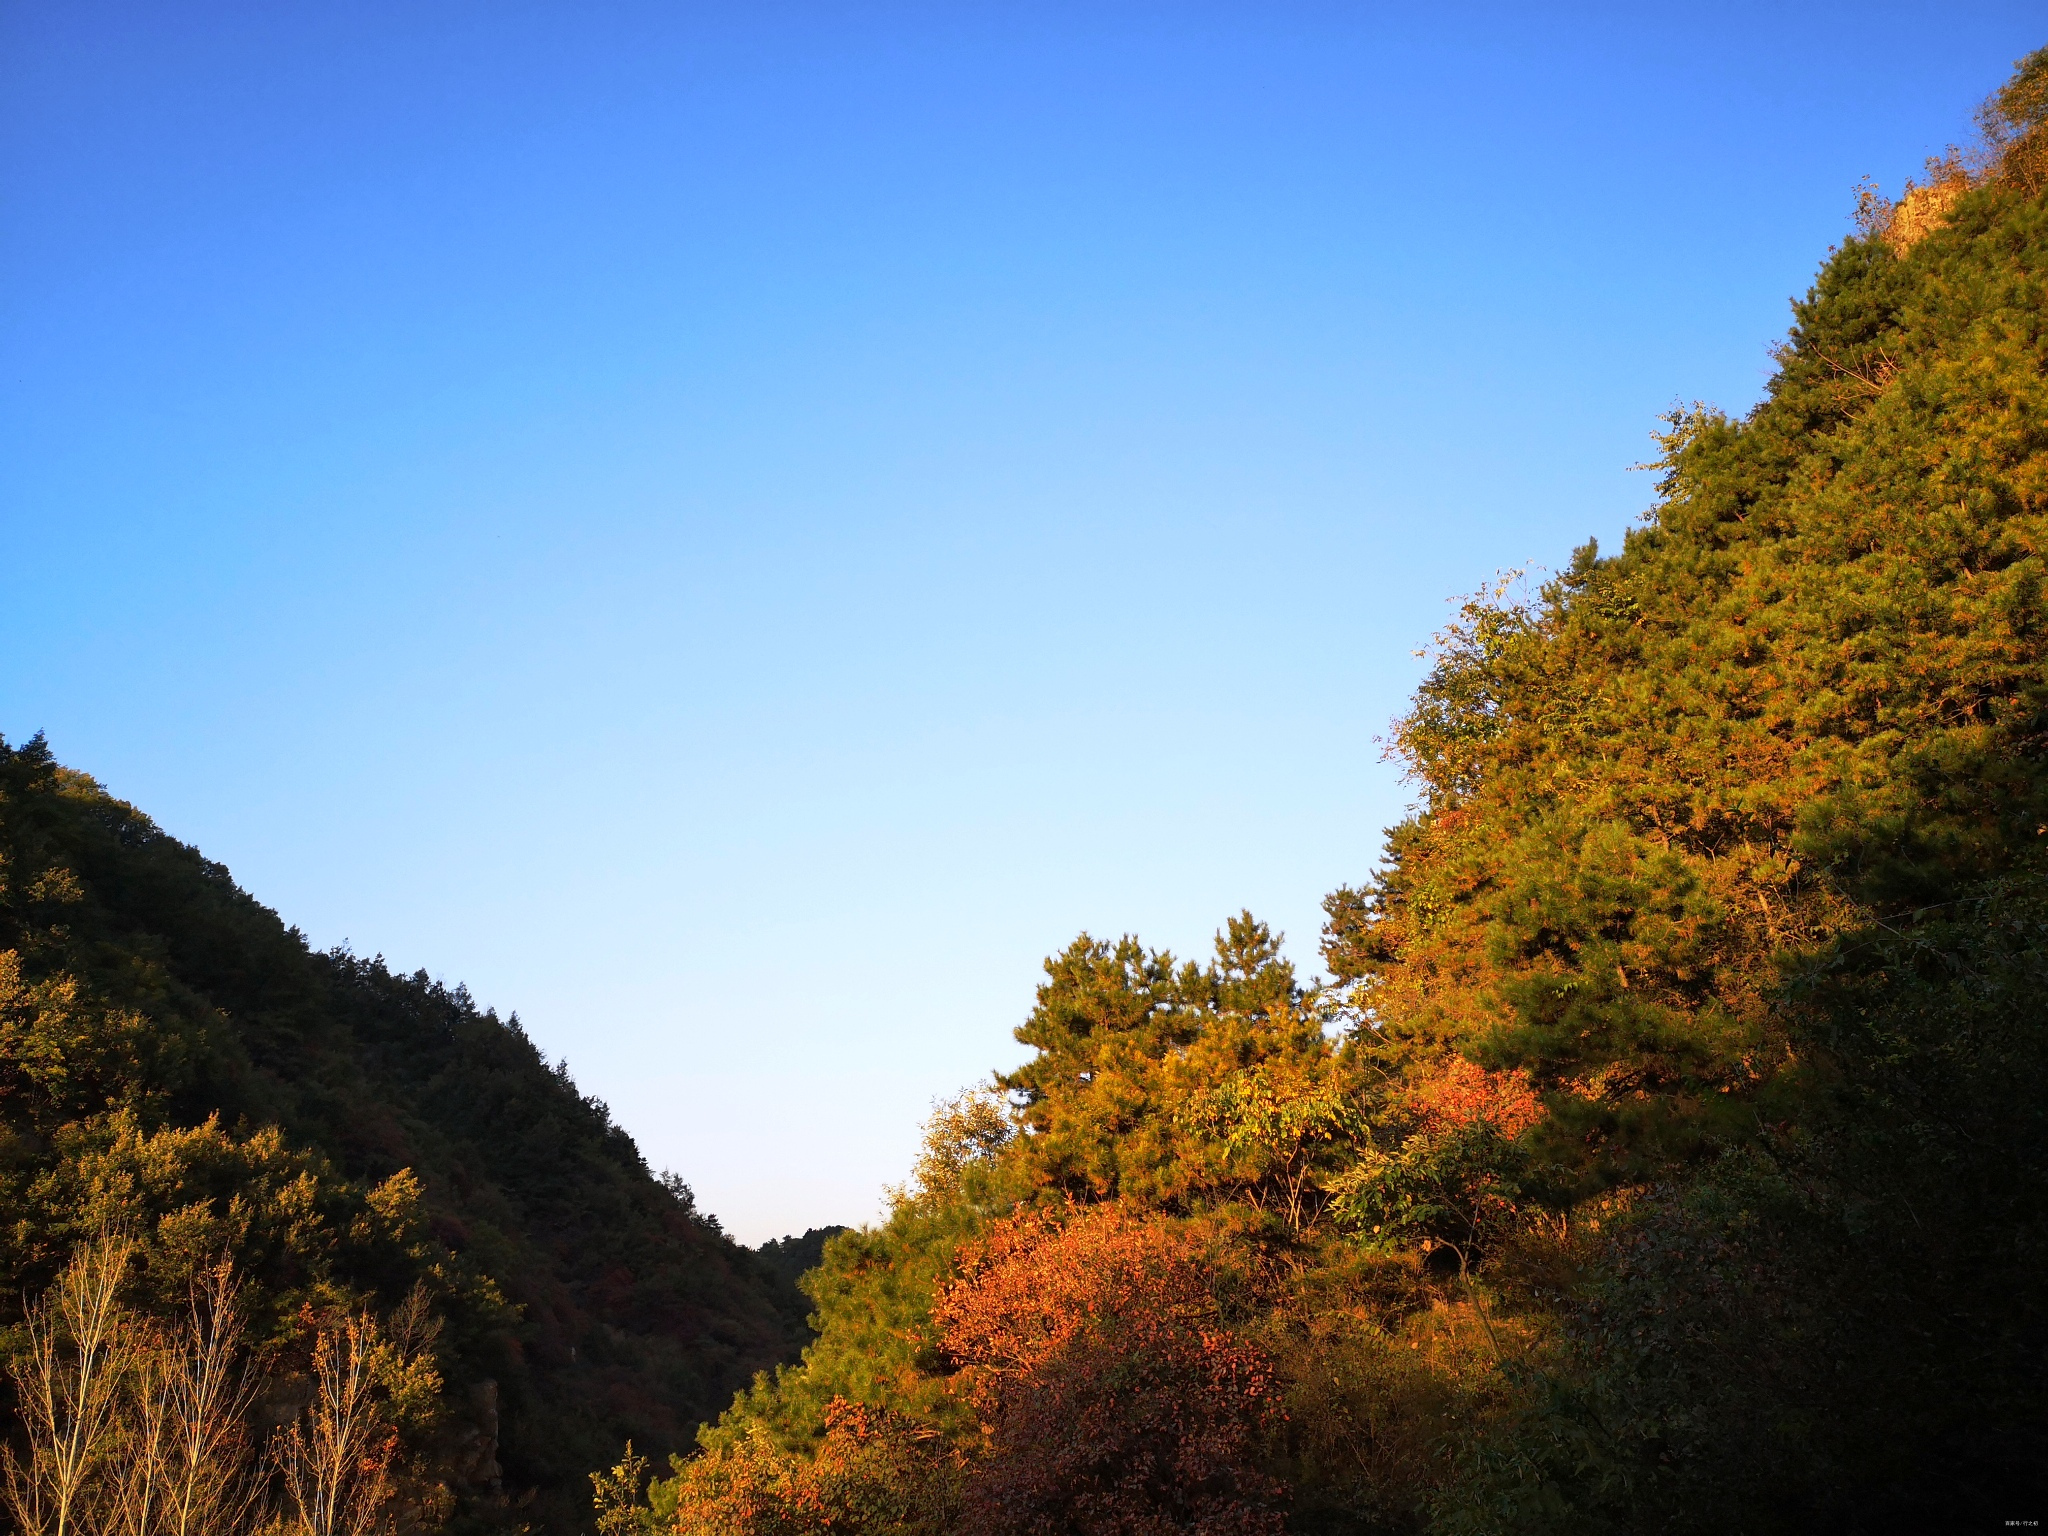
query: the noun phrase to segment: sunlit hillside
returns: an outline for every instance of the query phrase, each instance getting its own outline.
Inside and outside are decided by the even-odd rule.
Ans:
[[[1020,1039],[1030,1062],[937,1115],[916,1178],[883,1226],[838,1237],[806,1284],[823,1331],[799,1364],[762,1377],[635,1508],[632,1463],[605,1485],[615,1528],[686,1532],[1802,1532],[1984,1528],[2043,1499],[2048,1407],[2042,1389],[2048,1038],[2048,607],[2048,50],[1985,107],[1980,147],[1939,161],[1899,200],[1866,197],[1861,231],[1828,257],[1781,349],[1766,399],[1739,421],[1699,406],[1668,418],[1657,504],[1618,552],[1582,547],[1547,581],[1485,589],[1446,632],[1394,743],[1420,798],[1375,874],[1327,899],[1330,987],[1305,990],[1262,924],[1232,918],[1204,963],[1084,936],[1052,960]]]

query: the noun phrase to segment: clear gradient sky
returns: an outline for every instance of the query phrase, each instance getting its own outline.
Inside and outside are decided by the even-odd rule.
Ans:
[[[1674,400],[1751,403],[1793,295],[1844,231],[1859,176],[1896,188],[2048,30],[2041,3],[1817,6],[805,3],[0,2],[0,732],[52,748],[212,856],[307,935],[466,984],[530,1032],[744,1240],[872,1215],[932,1098],[1011,1062],[1042,957],[1084,929],[1202,953],[1223,916],[1249,905],[1312,971],[1321,895],[1367,874],[1404,791],[1375,743],[1417,677],[1416,647],[1492,572],[1617,537],[1649,500],[1647,433]]]

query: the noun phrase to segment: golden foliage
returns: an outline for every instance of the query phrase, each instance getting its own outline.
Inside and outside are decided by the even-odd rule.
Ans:
[[[390,1526],[396,1427],[438,1393],[440,1382],[425,1351],[433,1330],[418,1292],[386,1328],[366,1312],[312,1325],[312,1404],[259,1447],[249,1425],[265,1381],[248,1341],[238,1284],[228,1265],[216,1263],[195,1280],[182,1324],[167,1328],[127,1308],[121,1296],[140,1251],[135,1240],[116,1230],[83,1245],[24,1323],[28,1346],[11,1364],[25,1447],[4,1452],[4,1497],[19,1536],[363,1536]],[[268,1508],[264,1494],[273,1474],[287,1495],[281,1508]]]

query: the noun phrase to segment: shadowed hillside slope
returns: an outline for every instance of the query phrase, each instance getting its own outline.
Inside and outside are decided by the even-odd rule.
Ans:
[[[259,1328],[282,1347],[311,1310],[366,1304],[387,1309],[420,1284],[444,1317],[442,1372],[449,1385],[434,1427],[409,1457],[426,1496],[475,1519],[510,1518],[568,1531],[587,1518],[588,1472],[629,1436],[650,1448],[683,1444],[752,1372],[791,1351],[799,1334],[772,1266],[727,1239],[679,1181],[654,1178],[631,1139],[511,1022],[437,983],[342,953],[318,954],[214,865],[81,775],[58,766],[40,739],[0,750],[0,1208],[0,1309],[43,1287],[74,1243],[110,1220],[146,1237],[143,1285],[165,1310],[179,1306],[191,1274],[226,1251],[246,1273]]]

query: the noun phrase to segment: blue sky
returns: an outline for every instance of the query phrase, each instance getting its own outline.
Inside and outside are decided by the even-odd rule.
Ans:
[[[1377,746],[1452,598],[1521,563],[1559,564],[1590,534],[1612,543],[1647,503],[1648,430],[1676,400],[1748,405],[1787,316],[1870,174],[1894,190],[2048,30],[2039,5],[1571,6],[452,3],[4,3],[0,3],[0,728],[32,735],[216,859],[307,935],[459,982],[524,1025],[745,1240],[871,1215],[932,1098],[1011,1062],[1042,957],[1084,929],[1202,954],[1222,917],[1249,905],[1312,971],[1321,895],[1368,873],[1404,790]]]

